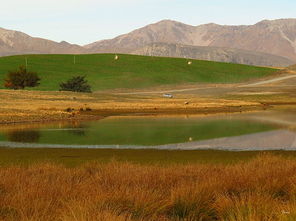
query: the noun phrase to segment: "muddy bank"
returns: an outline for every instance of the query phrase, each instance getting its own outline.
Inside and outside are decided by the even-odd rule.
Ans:
[[[0,124],[11,124],[20,123],[41,122],[64,121],[75,121],[98,120],[108,116],[125,115],[151,115],[164,114],[168,115],[173,114],[192,114],[209,115],[213,114],[234,113],[241,113],[253,111],[260,111],[269,109],[272,107],[266,108],[259,104],[258,105],[234,106],[203,107],[195,108],[191,107],[186,108],[174,107],[165,108],[161,107],[149,108],[142,107],[128,108],[112,108],[114,107],[99,109],[91,109],[87,111],[81,111],[76,109],[69,111],[68,109],[59,111],[55,110],[37,110],[22,111],[13,109],[0,112]]]
[[[17,112],[11,111],[10,113],[6,113],[0,112],[0,124],[17,124],[34,123],[38,123],[55,122],[60,121],[58,122],[71,121],[78,121],[97,120],[101,119],[104,117],[97,115],[89,115],[77,114],[73,115],[70,113],[65,112],[61,111],[57,112],[55,111],[51,112],[49,111],[45,112],[43,111],[31,112],[27,113],[16,111]]]
[[[127,115],[131,114],[144,115],[151,115],[164,114],[168,115],[173,114],[171,115],[180,114],[195,114],[208,115],[212,114],[235,113],[240,113],[252,111],[257,111],[266,110],[271,108],[273,107],[266,108],[259,104],[258,105],[234,106],[226,106],[212,107],[182,108],[178,107],[174,108],[175,107],[167,108],[161,108],[157,107],[153,108],[125,108],[113,109],[115,108],[103,109],[93,110],[93,111],[86,113],[81,113],[84,115],[90,115],[88,116],[95,115],[104,116]]]

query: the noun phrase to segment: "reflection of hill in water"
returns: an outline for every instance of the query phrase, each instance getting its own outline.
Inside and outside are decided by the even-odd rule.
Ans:
[[[94,148],[134,148],[179,149],[228,149],[237,150],[260,149],[277,149],[296,148],[296,132],[292,130],[295,126],[295,113],[289,112],[267,111],[263,112],[240,114],[210,116],[204,117],[191,115],[187,117],[181,116],[132,116],[110,117],[97,121],[78,123],[44,125],[37,128],[25,129],[11,128],[0,131],[0,146],[23,147],[42,147],[81,148],[85,147]]]
[[[296,150],[296,133],[291,131],[285,130],[274,130],[276,131],[263,132],[252,134],[233,137],[220,138],[216,139],[209,140],[190,143],[180,144],[174,146],[170,145],[159,147],[162,149],[206,149],[216,149],[235,150],[239,151],[254,150],[278,150],[282,149],[287,150]]]
[[[171,144],[184,143],[190,141],[195,141],[208,140],[217,138],[237,136],[273,130],[278,128],[262,122],[251,121],[245,118],[224,116],[196,117],[195,116],[187,118],[179,117],[128,117],[111,117],[103,120],[85,123],[85,125],[61,125],[46,127],[42,127],[39,129],[33,129],[40,133],[37,140],[35,137],[35,143],[46,144],[81,145],[124,145],[128,146],[132,145],[145,146],[155,146]],[[13,134],[9,137],[2,139],[0,134],[0,140],[5,141],[32,143],[34,137],[32,133],[32,140],[26,138],[30,136],[32,130],[29,129],[16,132],[9,130],[5,131],[4,134],[11,133]],[[28,131],[27,135],[25,131]]]
[[[16,142],[31,143],[35,143],[39,142],[40,136],[40,132],[35,130],[17,130],[13,131],[10,131],[6,133],[7,139],[12,142]]]
[[[190,150],[213,149],[224,150],[241,151],[245,151],[276,150],[296,150],[296,133],[286,130],[277,130],[275,131],[263,132],[247,135],[232,137],[220,138],[202,141],[190,142],[184,143],[153,146],[129,145],[74,145],[52,144],[36,144],[9,142],[0,142],[0,146],[4,147],[25,148],[31,148],[29,147],[38,148],[91,148],[104,149],[108,148],[115,149],[156,149],[179,150]]]

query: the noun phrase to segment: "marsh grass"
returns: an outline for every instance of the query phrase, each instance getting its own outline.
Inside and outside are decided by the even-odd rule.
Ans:
[[[144,165],[112,161],[106,164],[90,163],[73,168],[69,168],[56,164],[36,164],[25,167],[19,166],[0,167],[0,220],[60,220],[64,221],[107,220],[114,221],[139,220],[143,221],[148,220],[184,220],[188,221],[203,220],[248,221],[271,220],[294,220],[296,215],[296,160],[265,154],[250,161],[229,165],[195,164],[162,166],[156,165]]]

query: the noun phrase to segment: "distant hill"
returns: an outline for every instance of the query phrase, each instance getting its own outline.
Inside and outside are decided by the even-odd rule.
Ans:
[[[233,48],[266,53],[284,57],[296,62],[296,19],[282,19],[273,21],[265,20],[253,25],[231,26],[212,24],[208,24],[197,26],[193,26],[174,21],[166,20],[153,24],[144,27],[127,34],[119,36],[113,39],[100,41],[85,46],[93,52],[105,52],[130,53],[146,46],[152,43],[163,43],[187,45],[198,46],[205,46]]]
[[[269,54],[238,49],[224,48],[219,47],[197,46],[191,46],[175,44],[159,43],[153,43],[143,47],[132,52],[132,54],[151,56],[177,57],[194,59],[224,62],[232,63],[245,64],[259,66],[284,67],[289,66],[295,63],[287,58]]]
[[[114,53],[137,54],[161,56],[181,57],[202,59],[246,64],[264,66],[277,66],[281,67],[296,63],[296,19],[281,19],[272,21],[266,20],[262,21],[254,25],[231,26],[212,24],[193,26],[170,20],[166,20],[155,23],[109,40],[102,40],[83,46],[72,44],[65,42],[56,42],[40,38],[32,37],[24,33],[0,28],[0,56],[20,54],[79,54],[102,53]]]
[[[71,53],[73,54],[78,53],[82,53],[86,52],[86,49],[80,46],[67,43],[68,42],[61,42],[59,43],[52,41],[40,38],[35,38],[21,32],[0,28],[0,56],[8,55],[23,54],[67,54]]]
[[[33,90],[58,90],[61,82],[78,75],[85,75],[92,87],[95,91],[100,90],[124,88],[146,88],[167,85],[171,85],[201,83],[226,83],[241,82],[253,79],[267,76],[277,71],[277,69],[235,64],[206,61],[192,60],[192,64],[188,65],[188,59],[174,58],[154,57],[131,55],[123,55],[119,54],[119,60],[115,60],[115,54],[94,54],[90,55],[75,55],[76,64],[73,63],[74,55],[34,55],[16,56],[0,57],[0,88],[3,88],[3,81],[8,71],[17,69],[19,65],[24,65],[27,57],[28,67],[29,71],[35,71],[41,76],[41,84]]]

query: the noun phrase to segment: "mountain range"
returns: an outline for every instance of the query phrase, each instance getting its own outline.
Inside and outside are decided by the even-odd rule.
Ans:
[[[270,54],[245,50],[230,48],[221,47],[203,46],[192,46],[176,44],[160,43],[153,43],[136,50],[132,52],[132,54],[150,56],[175,57],[205,60],[222,62],[243,64],[263,66],[284,67],[289,66],[296,63],[287,58]]]
[[[87,53],[87,50],[82,47],[78,45],[71,44],[64,41],[59,43],[50,40],[39,38],[35,38],[21,32],[3,29],[4,28],[0,28],[0,56],[12,55],[21,54],[68,54],[83,53]]]
[[[296,19],[280,19],[278,20],[265,20],[253,25],[230,26],[214,24],[209,24],[193,26],[170,20],[164,20],[144,27],[112,39],[99,41],[83,46],[75,45],[65,42],[56,42],[44,39],[32,37],[21,32],[8,30],[0,28],[0,56],[16,54],[38,53],[54,53],[67,54],[90,53],[121,53],[145,55],[156,56],[181,57],[187,58],[209,60],[264,66],[286,66],[296,63]]]

